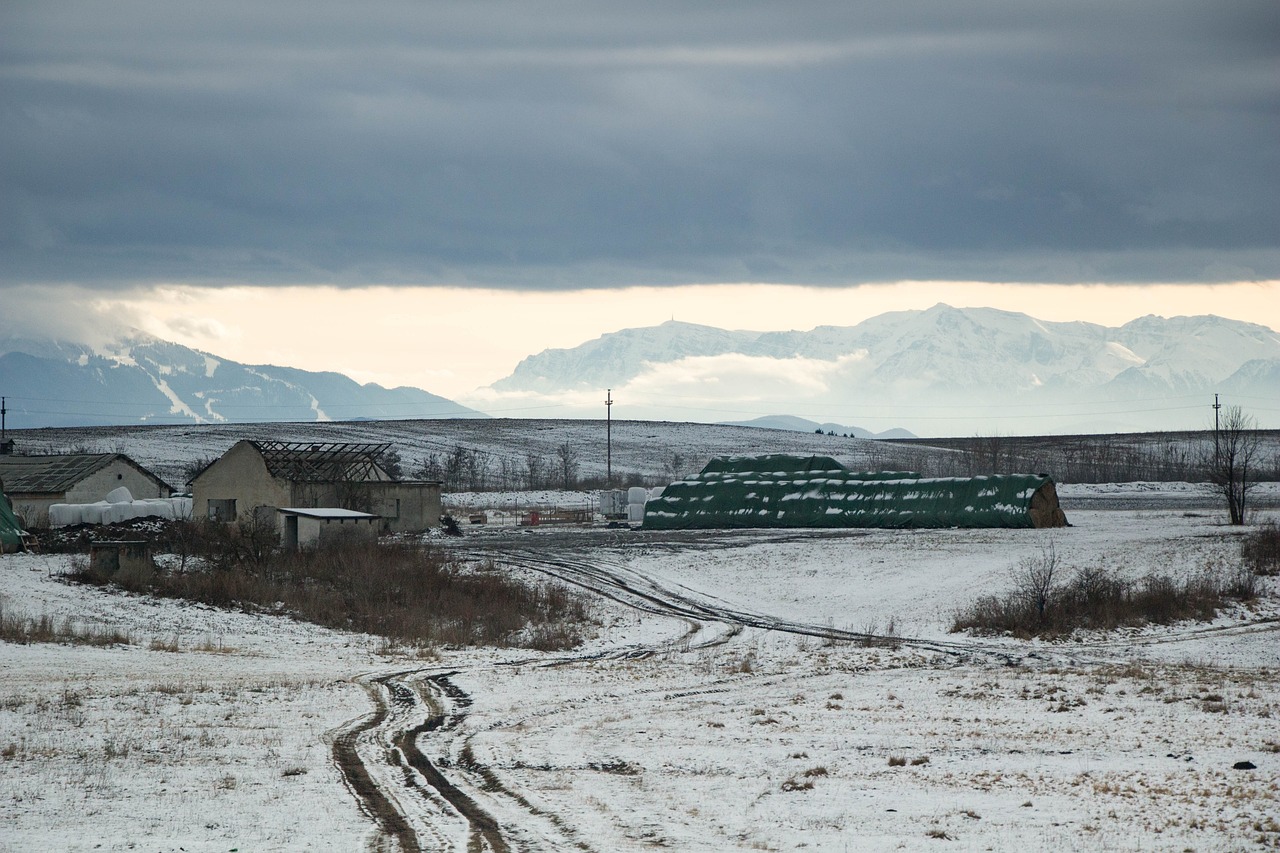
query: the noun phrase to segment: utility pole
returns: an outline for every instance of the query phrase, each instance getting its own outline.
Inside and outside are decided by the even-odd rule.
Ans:
[[[1221,407],[1219,400],[1219,395],[1215,392],[1215,400],[1213,407],[1215,414],[1214,441],[1215,439],[1215,469],[1220,461],[1219,424],[1219,411]]]
[[[6,441],[6,426],[5,421],[7,412],[6,403],[6,398],[0,395],[0,454],[8,454],[8,445]]]
[[[611,396],[611,389],[607,389],[606,405],[607,437],[607,470],[606,487],[612,487],[611,461],[611,407],[613,403]]]

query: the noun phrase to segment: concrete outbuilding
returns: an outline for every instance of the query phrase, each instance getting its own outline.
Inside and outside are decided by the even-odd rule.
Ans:
[[[391,532],[420,532],[439,524],[441,512],[441,486],[440,482],[393,480],[377,461],[391,446],[387,444],[335,443],[300,443],[242,440],[192,478],[193,517],[232,522],[255,518],[276,523],[276,509],[338,508],[370,514],[379,518],[379,529]]]
[[[280,517],[281,545],[288,550],[312,549],[353,542],[371,542],[377,539],[380,517],[373,514],[337,508],[280,508],[278,512]]]
[[[168,484],[124,454],[110,453],[106,454],[71,454],[26,456],[0,455],[0,477],[15,512],[31,527],[43,527],[49,524],[49,507],[55,504],[87,504],[102,500],[109,493],[123,485],[137,499],[169,498],[173,491]]]

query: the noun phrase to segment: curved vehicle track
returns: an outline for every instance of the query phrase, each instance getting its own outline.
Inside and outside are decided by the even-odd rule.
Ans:
[[[375,703],[375,711],[348,723],[333,737],[333,758],[346,783],[376,827],[372,850],[465,850],[469,853],[488,851],[594,849],[557,815],[538,809],[521,794],[506,787],[496,773],[477,759],[461,730],[471,699],[452,679],[459,671],[424,668],[362,676],[359,680]],[[713,596],[637,573],[598,545],[580,540],[530,547],[497,541],[486,547],[460,547],[454,552],[462,559],[516,567],[549,576],[630,608],[683,621],[688,626],[684,634],[659,645],[630,645],[589,653],[529,657],[496,666],[569,666],[592,661],[640,659],[670,648],[695,649],[725,644],[749,627],[841,642],[907,647],[950,657],[1013,665],[1038,654],[1023,655],[997,643],[978,640],[948,641],[872,634],[781,618],[738,606]],[[1194,629],[1182,637],[1151,638],[1153,643],[1192,639],[1209,632],[1238,633],[1278,630],[1275,619],[1224,628]],[[1103,642],[1068,646],[1061,651],[1078,663],[1114,663],[1114,658],[1083,659],[1079,653],[1105,654],[1117,644]],[[649,547],[698,549],[706,543],[668,541],[647,543]],[[493,806],[501,806],[507,823],[495,819]]]
[[[621,604],[646,612],[683,618],[696,622],[718,622],[743,628],[748,627],[837,641],[879,645],[890,644],[953,656],[984,656],[1012,663],[1016,657],[1008,649],[977,641],[951,642],[857,632],[826,625],[794,621],[733,606],[723,600],[685,588],[674,589],[614,561],[606,560],[600,556],[576,557],[565,555],[551,557],[532,549],[472,550],[465,555],[471,559],[484,559],[528,569],[585,589]]]

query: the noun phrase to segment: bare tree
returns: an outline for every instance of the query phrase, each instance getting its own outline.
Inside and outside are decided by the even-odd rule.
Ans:
[[[1222,409],[1220,419],[1211,444],[1205,451],[1208,478],[1215,492],[1226,501],[1231,525],[1244,525],[1249,495],[1256,482],[1256,465],[1260,460],[1260,439],[1255,418],[1247,414],[1238,406],[1227,406]]]
[[[1035,609],[1039,622],[1044,623],[1046,609],[1055,591],[1055,577],[1058,573],[1059,563],[1053,543],[1051,540],[1047,545],[1042,547],[1039,558],[1029,557],[1022,560],[1014,573],[1014,581],[1019,595],[1023,597],[1027,604]]]
[[[439,482],[443,480],[444,472],[444,467],[441,460],[441,454],[437,452],[433,452],[426,455],[422,460],[417,470],[417,476],[423,480]]]
[[[679,479],[684,475],[684,460],[680,453],[673,452],[670,458],[664,461],[663,468],[663,472],[665,479],[669,482],[674,482]]]
[[[556,456],[563,489],[567,491],[575,487],[579,466],[579,454],[568,440],[556,447]]]
[[[393,447],[388,447],[377,459],[378,464],[388,475],[393,480],[401,480],[404,470],[401,454]]]
[[[531,490],[541,487],[543,483],[545,466],[545,461],[543,457],[533,452],[528,452],[525,457],[526,465],[527,488]]]
[[[500,490],[506,490],[518,488],[521,478],[518,461],[510,457],[499,457],[498,486]]]

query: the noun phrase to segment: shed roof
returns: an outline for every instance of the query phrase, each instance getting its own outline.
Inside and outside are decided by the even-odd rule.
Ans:
[[[283,507],[278,508],[278,512],[284,515],[291,515],[326,520],[362,520],[377,519],[382,516],[374,514],[340,508],[295,508]]]
[[[161,485],[166,485],[157,477],[124,454],[109,453],[105,454],[75,454],[32,456],[0,456],[0,478],[9,494],[61,494],[69,490],[86,478],[117,460],[122,460]]]

